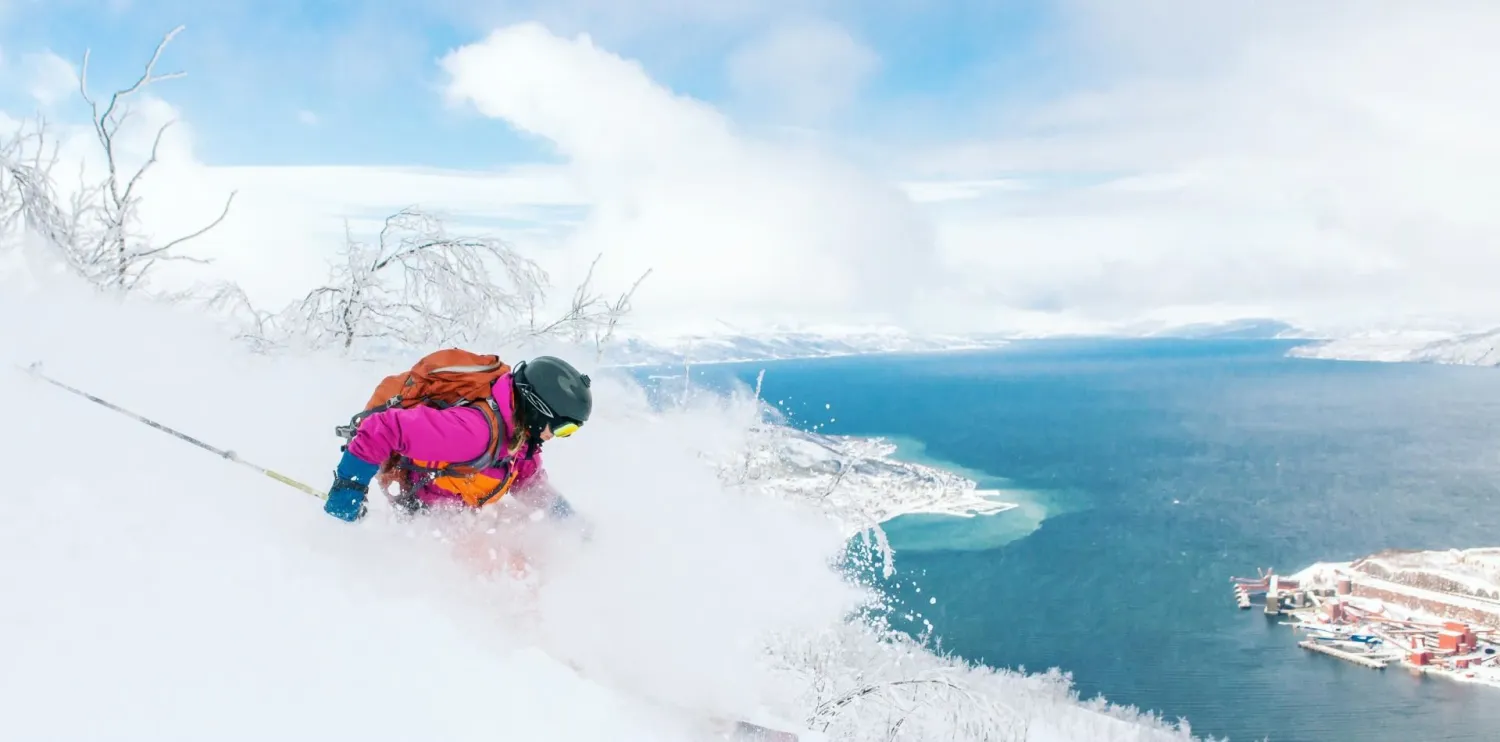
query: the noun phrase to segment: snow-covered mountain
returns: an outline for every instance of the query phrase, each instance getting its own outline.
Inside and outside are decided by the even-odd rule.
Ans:
[[[1147,337],[1162,337],[1186,339],[1280,339],[1305,337],[1305,331],[1289,323],[1277,319],[1246,318],[1221,322],[1198,322],[1174,325],[1139,333]]]
[[[830,740],[906,738],[964,740],[1188,740],[1191,733],[1135,711],[1079,699],[1061,673],[1025,674],[969,666],[860,616],[875,598],[839,570],[851,532],[900,510],[1000,507],[957,478],[886,460],[880,444],[794,433],[768,422],[754,398],[698,396],[659,410],[626,374],[594,367],[597,416],[580,435],[549,443],[544,457],[552,480],[594,526],[592,540],[582,543],[567,530],[513,518],[505,507],[403,521],[376,495],[369,518],[351,525],[325,516],[318,499],[236,462],[251,461],[321,491],[340,453],[332,427],[346,421],[389,367],[319,354],[256,355],[192,312],[169,306],[108,301],[91,290],[60,283],[31,293],[6,284],[0,292],[0,348],[9,394],[0,443],[13,461],[0,534],[0,691],[0,739],[185,738],[715,740],[698,722],[706,714],[740,717]],[[56,380],[236,455],[230,460],[17,370],[35,360]]]
[[[1427,363],[1485,366],[1500,366],[1500,329],[1490,331],[1460,334],[1437,331],[1428,332],[1414,331],[1368,333],[1295,347],[1287,353],[1292,357],[1355,361]]]
[[[1202,339],[1306,337],[1302,330],[1279,320],[1252,318],[1215,322],[1170,323],[1158,321],[1099,326],[1090,332],[1028,331],[925,334],[894,327],[839,327],[787,328],[749,332],[729,329],[719,331],[668,335],[623,337],[614,341],[604,349],[604,360],[611,365],[628,366],[755,361],[891,353],[917,353],[996,348],[1018,339],[1109,337],[1140,337]]]
[[[977,349],[1003,346],[1006,340],[981,336],[925,335],[889,328],[853,329],[818,331],[773,331],[750,333],[693,334],[655,338],[625,338],[606,347],[604,358],[611,365],[628,366],[691,363],[711,363],[809,358],[885,353],[909,353]]]

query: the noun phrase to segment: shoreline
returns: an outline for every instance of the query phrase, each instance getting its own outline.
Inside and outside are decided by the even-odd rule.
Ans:
[[[928,455],[924,441],[906,436],[883,436],[883,454],[905,465],[938,472],[963,482],[966,488],[933,507],[915,507],[892,513],[880,523],[892,545],[901,550],[917,553],[939,551],[988,551],[1002,547],[1035,533],[1049,518],[1087,508],[1072,496],[1060,491],[1022,487],[1003,477]],[[979,516],[1000,516],[1005,517],[984,519]]]
[[[822,434],[782,425],[766,425],[752,433],[760,441],[752,445],[747,457],[727,462],[727,474],[744,483],[752,482],[774,496],[794,498],[812,504],[838,523],[848,538],[875,527],[883,528],[904,515],[926,515],[969,519],[1022,509],[1026,503],[1006,500],[1004,488],[980,487],[981,481],[991,479],[956,466],[945,468],[926,461],[913,461],[898,454],[901,439],[887,436],[866,437]]]
[[[884,526],[897,518],[913,515],[928,515],[968,519],[999,514],[1020,508],[1020,504],[998,499],[1003,491],[996,489],[974,489],[967,494],[931,507],[919,507],[909,510],[893,512],[880,522]]]
[[[974,473],[958,465],[939,466],[927,461],[916,461],[900,456],[902,438],[889,436],[860,437],[814,434],[830,442],[844,455],[856,461],[850,469],[863,473],[884,486],[874,495],[880,498],[873,509],[864,511],[873,518],[871,525],[884,526],[903,516],[926,515],[969,519],[997,514],[1020,508],[1022,504],[1001,499],[1004,491],[998,488],[982,488]],[[873,469],[862,471],[861,463]],[[913,439],[905,442],[922,445]],[[836,495],[836,488],[829,494]]]
[[[1022,503],[1002,499],[1006,490],[998,487],[981,487],[982,483],[998,478],[985,472],[974,470],[957,463],[935,459],[926,454],[926,444],[921,440],[905,436],[887,434],[862,439],[880,448],[877,455],[884,460],[934,475],[954,478],[963,486],[963,493],[936,507],[919,508],[890,515],[883,523],[905,515],[934,515],[967,518],[996,514],[1020,508]]]
[[[1477,549],[1466,552],[1384,552],[1348,562],[1317,562],[1287,576],[1263,569],[1256,578],[1230,577],[1239,609],[1248,610],[1258,603],[1267,617],[1293,629],[1299,647],[1377,670],[1395,666],[1415,673],[1500,689],[1500,591],[1484,577],[1499,564],[1500,549]]]

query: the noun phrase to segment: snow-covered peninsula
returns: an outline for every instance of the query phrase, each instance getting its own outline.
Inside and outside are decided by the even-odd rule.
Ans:
[[[968,517],[995,514],[1017,506],[999,499],[999,491],[980,489],[975,481],[929,466],[893,459],[897,447],[886,439],[823,435],[780,425],[764,425],[753,428],[753,440],[741,457],[722,463],[724,476],[744,486],[755,486],[771,496],[796,498],[813,503],[841,524],[848,536],[904,514],[926,513]]]
[[[1362,334],[1294,347],[1287,354],[1292,357],[1330,360],[1423,363],[1484,366],[1500,366],[1500,329],[1460,334],[1438,331],[1406,331]]]

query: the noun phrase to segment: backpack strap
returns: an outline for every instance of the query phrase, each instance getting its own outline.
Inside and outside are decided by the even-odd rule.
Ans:
[[[401,457],[397,466],[404,470],[441,476],[463,476],[468,473],[459,470],[477,471],[494,466],[512,466],[513,456],[498,457],[504,441],[503,423],[497,402],[492,398],[486,397],[482,406],[468,400],[461,400],[453,404],[443,404],[436,402],[423,402],[442,409],[464,406],[476,406],[486,418],[489,430],[488,442],[484,451],[474,459],[461,462],[452,462],[442,467],[428,467],[415,464],[409,457]]]
[[[508,468],[507,474],[503,480],[493,489],[488,493],[476,501],[476,507],[482,507],[498,497],[506,493],[512,486],[518,475],[518,471],[513,462],[513,457],[507,457],[506,461]]]
[[[347,441],[351,441],[363,420],[372,415],[401,405],[403,398],[397,395],[378,405],[355,414],[348,423],[335,428],[335,434]]]
[[[477,407],[485,417],[488,424],[489,438],[485,451],[479,456],[467,462],[457,463],[452,466],[480,470],[499,463],[509,463],[510,456],[500,460],[496,459],[504,444],[504,424],[498,404],[493,397],[485,397],[483,406]],[[460,400],[460,404],[473,404],[465,400]]]

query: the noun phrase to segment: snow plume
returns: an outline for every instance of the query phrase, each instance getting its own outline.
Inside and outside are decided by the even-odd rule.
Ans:
[[[317,499],[14,369],[40,359],[44,374],[322,490],[339,454],[333,429],[364,401],[375,380],[409,358],[357,363],[328,353],[255,355],[203,318],[169,305],[107,299],[58,277],[39,292],[0,282],[0,356],[10,391],[1,441],[13,464],[0,531],[0,693],[10,704],[0,720],[1,738],[232,738],[664,740],[705,739],[674,706],[819,728],[830,739],[910,738],[1067,740],[1186,739],[1185,733],[1125,709],[1098,711],[1078,702],[1064,678],[973,669],[857,618],[870,597],[837,569],[846,543],[838,524],[794,497],[764,497],[723,482],[720,469],[746,446],[760,411],[749,396],[702,398],[659,411],[630,380],[582,363],[596,377],[597,417],[580,436],[546,444],[551,479],[594,525],[591,542],[538,523],[507,523],[503,510],[401,522],[376,495],[369,518],[353,526],[325,516]],[[517,550],[534,560],[535,574],[517,580],[503,567]]]
[[[552,143],[568,164],[592,203],[588,218],[571,238],[572,261],[604,251],[610,258],[599,266],[605,283],[629,282],[645,268],[653,268],[651,292],[639,298],[637,310],[653,327],[702,328],[701,317],[757,326],[771,319],[790,321],[811,313],[865,321],[898,318],[933,280],[935,240],[930,227],[904,192],[812,149],[750,139],[709,104],[676,94],[654,81],[640,65],[596,46],[590,37],[562,38],[531,22],[500,28],[481,42],[464,46],[442,59],[450,99]]]
[[[243,719],[278,719],[299,733],[420,737],[434,730],[401,726],[402,719],[444,716],[456,736],[490,736],[517,714],[594,739],[609,730],[560,720],[568,704],[539,697],[538,685],[566,698],[579,692],[506,655],[524,646],[519,630],[484,614],[517,616],[500,601],[523,597],[519,590],[487,590],[469,571],[488,568],[490,547],[474,518],[406,525],[389,519],[383,507],[362,527],[345,528],[318,510],[319,501],[61,390],[14,376],[26,391],[6,416],[13,422],[5,448],[44,474],[17,490],[5,530],[4,562],[29,567],[7,578],[8,601],[6,635],[25,638],[21,663],[7,663],[7,697],[67,698],[80,684],[122,704],[96,715],[100,728],[57,727],[70,733],[127,732],[126,707],[144,701],[135,718],[165,717],[175,694],[209,703],[248,734],[278,731]],[[587,436],[550,443],[546,453],[553,480],[593,522],[596,535],[588,550],[542,555],[535,617],[546,643],[623,686],[696,706],[754,698],[761,630],[804,631],[840,618],[860,596],[829,567],[843,545],[835,525],[782,503],[734,499],[684,446],[696,427],[631,419],[631,398],[621,382],[599,375],[600,417]],[[256,357],[156,306],[96,307],[91,296],[9,298],[5,316],[32,318],[6,331],[6,366],[44,358],[44,373],[318,488],[326,487],[339,452],[332,428],[359,407],[384,367],[346,367],[314,357]],[[190,714],[179,719],[184,732],[210,720]],[[46,704],[23,704],[43,716],[8,718],[42,723]],[[328,712],[313,728],[289,721],[319,714]],[[443,711],[447,698],[475,713]],[[216,666],[210,678],[199,677],[205,657]],[[44,731],[23,725],[16,739]],[[533,738],[571,738],[572,734],[538,733]],[[366,697],[390,699],[373,709]]]
[[[704,460],[726,459],[742,445],[742,435],[724,422],[750,414],[749,401],[671,411],[653,419],[644,414],[645,400],[615,378],[595,386],[603,409],[589,441],[579,437],[548,448],[548,464],[555,482],[581,510],[599,523],[587,554],[547,581],[540,600],[546,632],[557,636],[559,644],[601,661],[615,679],[658,695],[721,706],[775,682],[755,670],[766,630],[806,633],[855,610],[863,598],[832,569],[844,546],[837,524],[796,503],[746,497],[724,487]],[[608,415],[634,408],[635,418]]]

